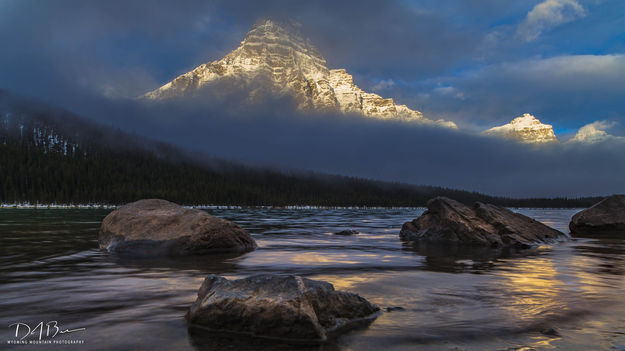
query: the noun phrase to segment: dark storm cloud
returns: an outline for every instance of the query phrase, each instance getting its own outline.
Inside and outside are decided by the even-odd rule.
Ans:
[[[293,19],[302,23],[302,32],[324,53],[331,67],[344,67],[361,74],[392,78],[405,77],[416,79],[431,76],[444,71],[451,64],[466,57],[480,39],[468,29],[459,31],[435,12],[420,11],[399,1],[238,1],[80,1],[72,0],[47,2],[25,1],[3,3],[0,40],[4,48],[11,48],[0,60],[3,87],[24,92],[31,90],[39,95],[57,92],[57,85],[92,90],[97,93],[124,95],[141,94],[206,61],[218,59],[236,46],[255,22],[262,18]],[[41,79],[40,86],[33,87],[31,79]]]
[[[230,24],[224,22],[210,10],[210,4],[203,1],[62,1],[46,2],[25,0],[17,2],[3,1],[1,6],[0,41],[4,50],[0,58],[0,84],[5,88],[58,101],[77,92],[87,91],[94,94],[123,95],[135,95],[148,89],[171,77],[172,70],[178,73],[194,64],[199,55],[214,55],[221,51],[222,40],[230,42],[236,41],[231,35]]]

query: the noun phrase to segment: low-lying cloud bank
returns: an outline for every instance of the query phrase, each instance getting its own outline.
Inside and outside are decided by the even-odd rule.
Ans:
[[[270,99],[264,104],[247,105],[240,103],[246,99],[245,93],[223,95],[224,87],[215,87],[199,97],[165,102],[149,102],[138,100],[83,99],[75,104],[78,112],[100,121],[153,138],[170,142],[190,150],[200,151],[219,157],[256,165],[269,166],[285,169],[308,170],[417,184],[434,185],[478,191],[496,195],[520,197],[565,196],[585,196],[607,194],[625,190],[625,144],[619,138],[610,138],[594,143],[560,143],[538,146],[528,145],[469,132],[336,114],[297,114],[289,98]]]

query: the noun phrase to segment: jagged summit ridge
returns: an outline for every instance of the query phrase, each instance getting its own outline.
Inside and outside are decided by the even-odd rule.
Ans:
[[[485,131],[484,134],[497,136],[509,139],[514,139],[526,143],[543,143],[556,142],[558,141],[551,125],[541,123],[536,117],[528,113],[526,113],[521,116],[517,117],[507,124],[491,128]]]
[[[250,85],[249,98],[251,102],[257,101],[268,92],[280,95],[292,95],[297,104],[297,109],[304,111],[320,111],[329,112],[336,111],[376,118],[405,120],[456,128],[453,122],[441,120],[433,121],[424,117],[421,112],[413,110],[404,105],[398,105],[391,99],[385,99],[376,94],[365,92],[354,84],[353,77],[343,69],[328,70],[325,59],[311,43],[300,35],[295,24],[287,25],[270,20],[266,20],[257,23],[247,34],[238,47],[220,60],[203,64],[153,91],[147,93],[142,97],[153,100],[160,100],[174,97],[194,95],[201,87],[227,79],[234,79],[245,82],[264,82],[259,86]]]
[[[330,98],[324,99],[330,89],[329,85],[320,78],[329,74],[325,61],[316,49],[295,32],[287,30],[273,21],[268,20],[254,26],[237,48],[220,60],[203,64],[193,70],[178,77],[156,90],[148,93],[144,96],[153,99],[161,99],[179,96],[191,95],[204,85],[226,78],[238,78],[244,80],[251,80],[260,76],[267,78],[266,82],[272,83],[271,90],[283,90],[295,93],[300,108],[310,108],[333,107],[337,105],[336,101]],[[312,94],[313,89],[320,93]],[[251,97],[257,92],[251,92]]]

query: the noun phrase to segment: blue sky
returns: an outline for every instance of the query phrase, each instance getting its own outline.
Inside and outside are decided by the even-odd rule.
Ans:
[[[333,158],[319,158],[314,150],[325,149],[312,141],[328,137],[319,125],[317,134],[305,133],[299,141],[309,138],[311,144],[288,147],[293,140],[267,130],[276,149],[257,147],[264,142],[251,132],[254,149],[241,142],[229,146],[230,139],[218,139],[228,132],[239,133],[243,125],[224,125],[223,131],[213,136],[222,144],[210,144],[201,130],[215,125],[194,125],[195,130],[179,129],[175,138],[171,122],[158,131],[152,115],[131,123],[128,115],[139,110],[121,108],[130,100],[205,62],[217,60],[236,47],[256,21],[267,18],[296,20],[302,24],[302,31],[325,57],[330,68],[347,68],[359,86],[419,110],[432,119],[442,118],[456,122],[462,130],[476,132],[505,123],[527,112],[552,125],[562,141],[590,123],[616,136],[625,136],[625,0],[394,0],[242,1],[171,0],[153,1],[131,0],[86,1],[82,0],[0,0],[0,88],[49,101],[109,124],[118,125],[151,136],[234,159],[382,179],[455,187],[513,196],[587,195],[625,191],[625,155],[622,142],[580,149],[562,146],[539,150],[464,134],[442,133],[436,142],[426,133],[421,144],[410,136],[410,131],[389,128],[385,139],[377,134],[379,126],[364,126],[360,138],[378,139],[376,148],[357,139],[347,141],[336,129],[356,135],[353,125],[340,127],[319,122],[336,134],[336,143],[324,140],[327,145],[334,145]],[[435,147],[424,168],[408,167],[406,161],[423,159],[423,151]],[[370,151],[385,165],[372,168],[369,161],[354,155]],[[287,124],[278,117],[264,124],[278,126]],[[270,119],[276,116],[263,109],[262,118]],[[175,117],[192,125],[197,120]],[[297,133],[303,125],[291,125]],[[225,113],[212,109],[214,116]],[[225,111],[232,107],[221,104]]]

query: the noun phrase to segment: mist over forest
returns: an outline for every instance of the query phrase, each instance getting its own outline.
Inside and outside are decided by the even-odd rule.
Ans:
[[[164,198],[190,205],[271,206],[312,206],[409,207],[424,206],[428,200],[436,196],[448,196],[466,203],[480,201],[509,206],[532,207],[580,207],[592,205],[599,198],[530,198],[518,199],[493,196],[451,188],[411,184],[327,174],[286,167],[260,167],[215,157],[209,154],[181,149],[170,144],[127,133],[80,117],[66,110],[36,101],[17,97],[13,94],[0,92],[0,101],[3,117],[0,132],[3,183],[0,189],[0,202],[11,203],[53,204],[57,203],[90,204],[121,204],[143,198]]]

